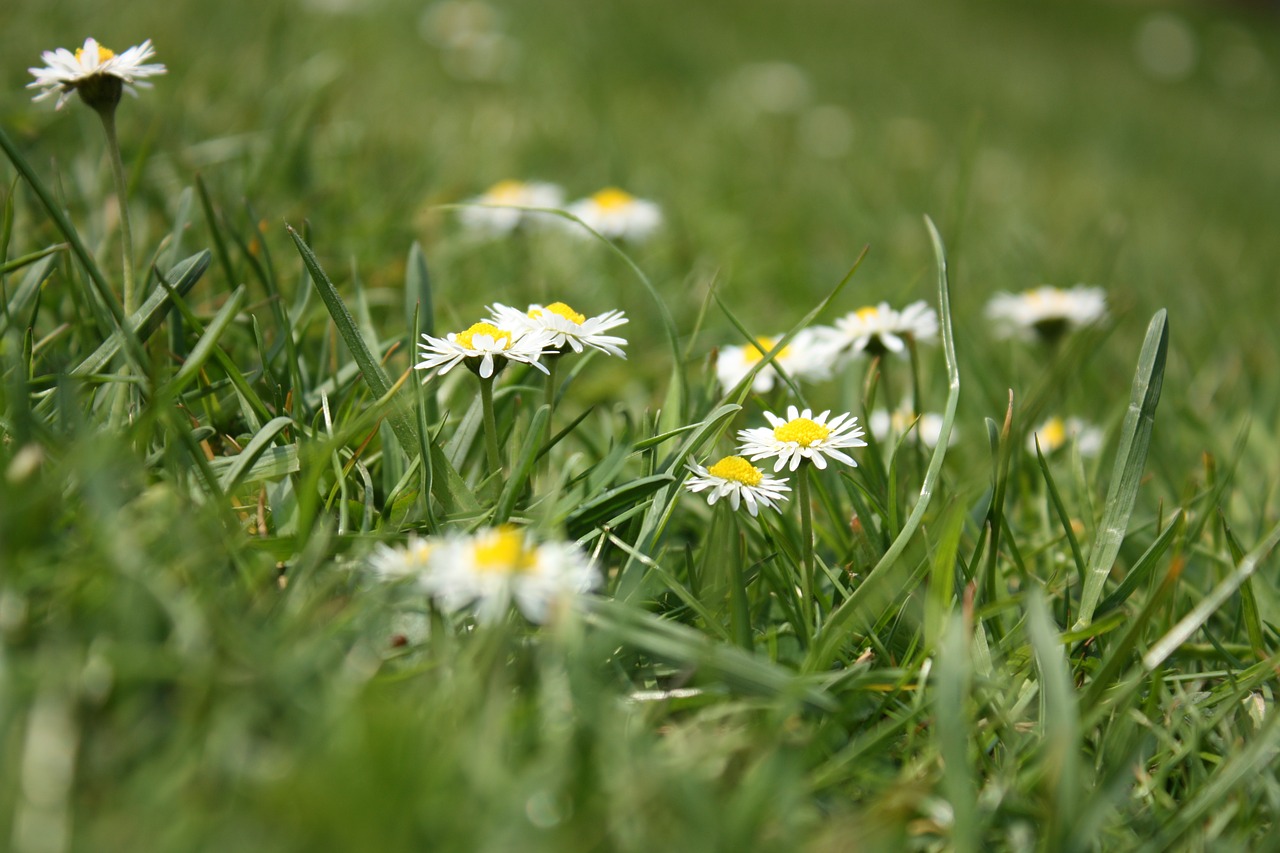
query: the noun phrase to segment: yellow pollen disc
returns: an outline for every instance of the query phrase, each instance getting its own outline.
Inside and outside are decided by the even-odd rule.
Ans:
[[[729,456],[722,459],[708,469],[708,473],[712,476],[728,480],[732,480],[753,487],[759,485],[763,478],[762,472],[742,457],[734,456]]]
[[[407,556],[416,563],[425,564],[431,554],[432,546],[428,543],[423,542],[415,546],[410,549]]]
[[[534,566],[534,554],[526,546],[524,537],[519,529],[507,524],[480,537],[474,546],[473,551],[477,570],[481,572],[500,574],[519,574],[527,572]]]
[[[744,362],[749,365],[754,364],[762,359],[768,351],[775,346],[777,338],[759,337],[754,345],[749,345],[744,348],[742,356]],[[786,357],[791,350],[788,345],[778,352],[774,360],[778,361]]]
[[[1066,440],[1066,434],[1065,423],[1061,418],[1055,417],[1046,422],[1036,433],[1042,450],[1050,451],[1062,446]]]
[[[524,193],[525,187],[523,182],[516,180],[504,180],[493,185],[486,194],[489,200],[499,203],[513,203],[518,201]]]
[[[529,316],[533,318],[538,318],[544,312],[549,312],[557,315],[577,325],[581,325],[586,319],[585,315],[576,312],[569,306],[562,302],[556,302],[541,308],[534,308],[528,312]]]
[[[473,338],[478,335],[491,335],[496,342],[502,342],[502,350],[509,349],[512,343],[512,337],[511,333],[486,322],[481,322],[473,325],[466,330],[456,335],[455,342],[467,349],[473,349]]]
[[[611,187],[599,191],[592,196],[592,200],[602,209],[612,211],[624,209],[633,203],[634,197],[625,191]]]
[[[115,56],[114,52],[98,44],[97,51],[98,62],[102,63]],[[78,62],[83,60],[84,52],[83,48],[77,48],[75,52],[75,57]]]
[[[774,429],[774,435],[777,440],[785,442],[794,442],[803,447],[810,447],[814,444],[827,438],[830,434],[830,429],[807,418],[798,418]]]
[[[864,321],[868,321],[877,318],[880,312],[877,307],[869,306],[857,310],[855,314],[857,318]]]

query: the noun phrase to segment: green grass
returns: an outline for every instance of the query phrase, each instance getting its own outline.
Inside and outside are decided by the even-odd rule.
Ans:
[[[1280,808],[1275,675],[1280,656],[1277,568],[1280,381],[1276,379],[1274,189],[1280,182],[1280,27],[1272,16],[1209,4],[1172,7],[1197,40],[1197,63],[1184,80],[1153,79],[1134,56],[1146,4],[880,3],[494,3],[515,64],[499,79],[463,79],[452,56],[420,35],[422,5],[382,0],[357,13],[228,0],[214,17],[197,4],[26,4],[0,13],[0,209],[0,848],[19,850],[506,850],[1065,850],[1266,849]],[[712,348],[832,319],[867,303],[921,299],[943,310],[945,346],[920,348],[920,398],[958,434],[951,448],[866,447],[857,467],[813,478],[816,596],[796,594],[806,550],[795,500],[758,521],[731,515],[680,489],[684,461],[717,458],[790,393],[722,395],[707,367]],[[377,544],[502,521],[581,541],[603,567],[604,588],[573,616],[539,628],[518,617],[473,628],[406,587],[375,582],[366,566]],[[461,330],[491,304],[557,300],[591,314],[624,308],[628,358],[564,359],[560,402],[548,412],[540,373],[508,370],[493,395],[505,470],[493,475],[471,376],[420,384],[409,371],[417,329]],[[22,89],[41,52],[89,36],[121,48],[151,37],[170,73],[118,112],[143,306],[121,332],[119,210],[97,119],[76,100],[58,114]],[[613,183],[662,204],[668,224],[654,241],[620,248],[545,231],[485,242],[463,233],[452,205],[507,177],[555,180],[574,198]],[[981,311],[992,292],[1082,281],[1107,288],[1111,318],[1053,351],[994,339]],[[866,415],[866,394],[897,400],[913,381],[896,360],[870,383],[863,364],[800,392],[815,407]],[[1028,451],[1026,433],[1049,414],[1078,415],[1105,427],[1099,456]],[[807,92],[790,110],[753,109],[745,63],[790,62]]]

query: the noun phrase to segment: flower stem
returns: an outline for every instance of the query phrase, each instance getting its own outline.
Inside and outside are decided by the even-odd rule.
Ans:
[[[545,357],[544,364],[548,370],[546,381],[544,402],[549,408],[544,441],[549,443],[553,432],[553,418],[556,404],[557,390],[557,369],[560,358],[558,354]]]
[[[479,377],[487,458],[490,469],[495,472],[501,470],[501,461],[498,442],[497,428],[493,402],[493,375],[487,378]]]
[[[133,244],[127,198],[128,187],[121,156],[116,129],[114,107],[97,110],[102,122],[107,140],[107,145],[116,191],[119,213],[122,248],[123,280],[122,302],[126,322],[128,322],[138,305],[133,262]]]
[[[816,605],[814,539],[809,479],[809,470],[810,464],[806,461],[797,469],[796,490],[801,516],[802,558],[802,601],[805,611],[802,617],[802,632],[805,637],[811,636],[810,620],[817,620]]]

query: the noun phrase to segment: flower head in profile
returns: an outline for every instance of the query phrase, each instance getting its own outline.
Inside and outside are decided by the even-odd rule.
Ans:
[[[874,410],[868,417],[868,427],[877,440],[884,441],[892,438],[918,442],[927,447],[935,447],[940,437],[943,424],[943,416],[936,413],[916,413],[910,400],[905,400],[893,413],[882,409]],[[956,439],[956,434],[953,428],[947,444],[952,444]]]
[[[493,324],[527,333],[541,333],[549,339],[548,349],[561,353],[569,349],[580,354],[586,348],[592,348],[610,355],[626,358],[621,348],[627,344],[626,339],[604,333],[628,322],[623,311],[613,310],[590,318],[578,313],[564,302],[556,302],[546,306],[534,304],[524,311],[498,303],[490,307]]]
[[[477,620],[491,623],[506,616],[513,601],[526,618],[535,623],[545,622],[556,607],[567,605],[597,585],[600,576],[590,558],[571,542],[536,542],[528,532],[510,525],[484,529],[469,535],[453,535],[440,538],[422,578],[422,586],[437,602],[442,609],[451,612],[473,607]]]
[[[510,361],[527,363],[547,374],[547,368],[539,363],[538,359],[549,351],[548,338],[541,333],[512,331],[487,322],[479,322],[461,332],[450,333],[444,338],[423,334],[425,341],[419,343],[422,361],[415,365],[416,369],[434,371],[436,375],[444,375],[459,363],[464,363],[482,379],[490,379]]]
[[[938,332],[937,312],[922,300],[912,303],[900,311],[892,308],[887,302],[862,308],[836,320],[834,326],[838,336],[840,352],[855,356],[865,353],[871,356],[882,356],[888,353],[905,356],[908,340],[930,344],[936,339]]]
[[[829,410],[815,415],[807,408],[801,411],[794,406],[788,406],[785,420],[768,411],[763,414],[772,426],[738,431],[742,454],[752,461],[775,457],[774,472],[781,471],[785,467],[794,472],[804,460],[810,460],[818,469],[825,469],[829,458],[850,466],[856,466],[857,462],[843,451],[850,448],[866,446],[866,442],[861,440],[864,431],[857,425],[856,418],[845,412],[828,420]]]
[[[36,79],[26,86],[43,90],[32,99],[38,101],[57,95],[56,109],[61,109],[74,92],[78,92],[86,103],[98,110],[114,108],[124,90],[136,97],[136,87],[151,87],[146,78],[167,72],[163,64],[144,62],[155,54],[149,39],[118,54],[100,45],[94,38],[87,38],[83,46],[72,51],[64,48],[42,52],[43,67],[34,67],[27,69]]]
[[[829,377],[831,372],[831,330],[827,327],[811,327],[799,331],[785,347],[775,354],[771,362],[758,370],[752,380],[751,390],[756,393],[768,393],[780,378],[775,364],[795,380],[820,381]],[[777,344],[781,337],[758,337],[753,343],[740,346],[726,346],[719,349],[716,364],[717,379],[725,392],[732,390],[748,375]]]
[[[721,498],[727,497],[733,510],[737,511],[744,502],[751,516],[757,516],[760,506],[773,509],[777,503],[787,499],[784,493],[791,490],[782,480],[765,476],[762,471],[740,456],[728,456],[721,459],[709,468],[690,462],[686,464],[693,476],[685,484],[685,488],[694,493],[706,491],[708,504],[713,506]]]
[[[1067,333],[1102,320],[1107,314],[1105,291],[1101,288],[1078,285],[1070,289],[1062,289],[1046,285],[1017,294],[999,293],[991,298],[985,309],[986,316],[993,323],[996,333],[1002,337],[1016,337],[1028,340],[1037,339],[1052,343]]]
[[[491,237],[500,237],[510,233],[518,227],[537,221],[536,214],[523,208],[560,208],[563,202],[563,192],[559,186],[550,183],[504,180],[494,185],[481,195],[468,199],[458,213],[459,219],[466,229]]]
[[[393,546],[379,543],[369,559],[369,567],[378,578],[385,581],[391,581],[420,576],[427,568],[429,559],[433,550],[433,541],[419,537],[411,537],[405,545]]]
[[[1079,418],[1074,417],[1062,418],[1055,415],[1038,426],[1027,438],[1027,449],[1034,453],[1037,441],[1042,452],[1048,455],[1074,442],[1082,457],[1094,457],[1102,450],[1103,434],[1101,429]]]
[[[648,238],[662,224],[662,214],[658,205],[651,201],[638,198],[620,189],[610,187],[599,191],[591,196],[573,203],[566,210],[604,237],[640,241]]]

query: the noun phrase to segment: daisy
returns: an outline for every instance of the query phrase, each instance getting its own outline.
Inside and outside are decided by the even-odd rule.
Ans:
[[[524,311],[498,303],[489,308],[495,325],[523,332],[535,332],[545,334],[549,339],[548,348],[563,353],[568,348],[579,354],[588,347],[616,356],[626,358],[621,348],[628,342],[623,338],[603,333],[628,322],[623,311],[616,310],[588,318],[561,301],[545,306],[534,304]]]
[[[148,88],[152,85],[143,78],[167,73],[163,64],[144,64],[145,60],[155,55],[149,39],[118,54],[102,46],[92,38],[87,38],[82,46],[73,52],[64,48],[41,53],[46,67],[27,69],[36,79],[26,87],[43,89],[32,99],[38,101],[57,95],[56,109],[61,109],[73,93],[78,91],[87,104],[95,108],[115,108],[122,90],[137,96],[135,86]]]
[[[619,238],[638,241],[648,238],[663,222],[660,207],[654,202],[637,198],[622,190],[615,188],[605,188],[587,198],[575,202],[566,209],[572,214],[595,231],[607,238]]]
[[[420,575],[427,567],[433,548],[432,540],[412,536],[405,545],[394,547],[379,543],[369,560],[369,567],[378,578],[385,581],[392,581]]]
[[[831,343],[833,331],[828,327],[814,327],[801,330],[795,335],[789,344],[776,354],[771,362],[756,373],[752,381],[752,392],[765,394],[772,389],[780,376],[773,366],[778,364],[791,377],[808,381],[820,381],[830,377],[832,348]],[[726,393],[735,388],[759,363],[778,342],[779,337],[758,337],[753,344],[720,347],[716,361],[717,379]]]
[[[759,507],[774,508],[774,503],[788,499],[783,493],[791,490],[782,480],[765,476],[761,470],[739,456],[727,456],[718,461],[708,469],[691,462],[686,465],[694,476],[685,483],[685,488],[694,493],[710,490],[707,496],[708,505],[714,505],[721,497],[728,497],[733,510],[738,511],[744,499],[750,516],[757,516]]]
[[[422,579],[423,587],[445,611],[453,612],[473,607],[477,620],[488,623],[505,617],[513,601],[524,616],[534,623],[545,622],[555,606],[566,604],[597,586],[599,575],[591,559],[573,543],[563,542],[535,543],[528,533],[509,524],[497,528],[483,529],[471,535],[455,535],[442,538]]]
[[[935,413],[916,413],[909,400],[905,402],[891,413],[882,409],[875,410],[868,416],[868,426],[872,434],[880,441],[885,441],[891,437],[917,441],[930,448],[937,446],[943,423],[942,415]],[[953,444],[957,438],[954,429],[949,437],[948,444]]]
[[[765,412],[764,416],[772,426],[742,430],[738,433],[742,454],[753,461],[776,457],[774,472],[781,471],[785,467],[794,472],[806,458],[820,469],[825,469],[827,457],[854,467],[857,462],[841,450],[848,448],[867,446],[861,439],[863,431],[849,413],[843,413],[828,421],[829,410],[814,416],[809,408],[800,411],[793,405],[787,407],[787,419],[783,420],[770,412]]]
[[[540,182],[524,182],[516,180],[505,180],[491,186],[484,194],[468,199],[463,203],[469,206],[460,209],[458,215],[463,225],[469,229],[486,236],[497,237],[509,234],[519,226],[538,221],[532,212],[520,208],[560,208],[563,202],[563,191],[555,184]]]
[[[1067,332],[1101,321],[1107,314],[1105,293],[1102,288],[1079,285],[1068,290],[1045,285],[1019,294],[997,293],[988,303],[985,310],[987,318],[992,321],[999,336],[1043,340],[1051,343]]]
[[[854,356],[866,353],[872,356],[882,356],[887,353],[905,355],[907,340],[913,339],[918,342],[933,342],[938,334],[937,312],[923,300],[912,303],[900,311],[891,308],[886,301],[876,306],[867,306],[836,320],[834,327],[839,336],[839,350]]]
[[[445,338],[422,334],[426,342],[419,344],[423,360],[415,365],[416,369],[432,371],[441,377],[462,361],[482,379],[490,379],[510,360],[529,364],[545,373],[548,369],[537,360],[550,351],[549,340],[545,335],[535,332],[521,333],[508,330],[487,322],[479,322],[461,332],[448,334]]]
[[[1041,451],[1047,455],[1074,441],[1082,457],[1094,457],[1100,452],[1103,442],[1103,434],[1101,429],[1079,418],[1071,417],[1065,419],[1055,416],[1050,418],[1036,428],[1027,439],[1027,447],[1030,452],[1034,452],[1038,440]]]

